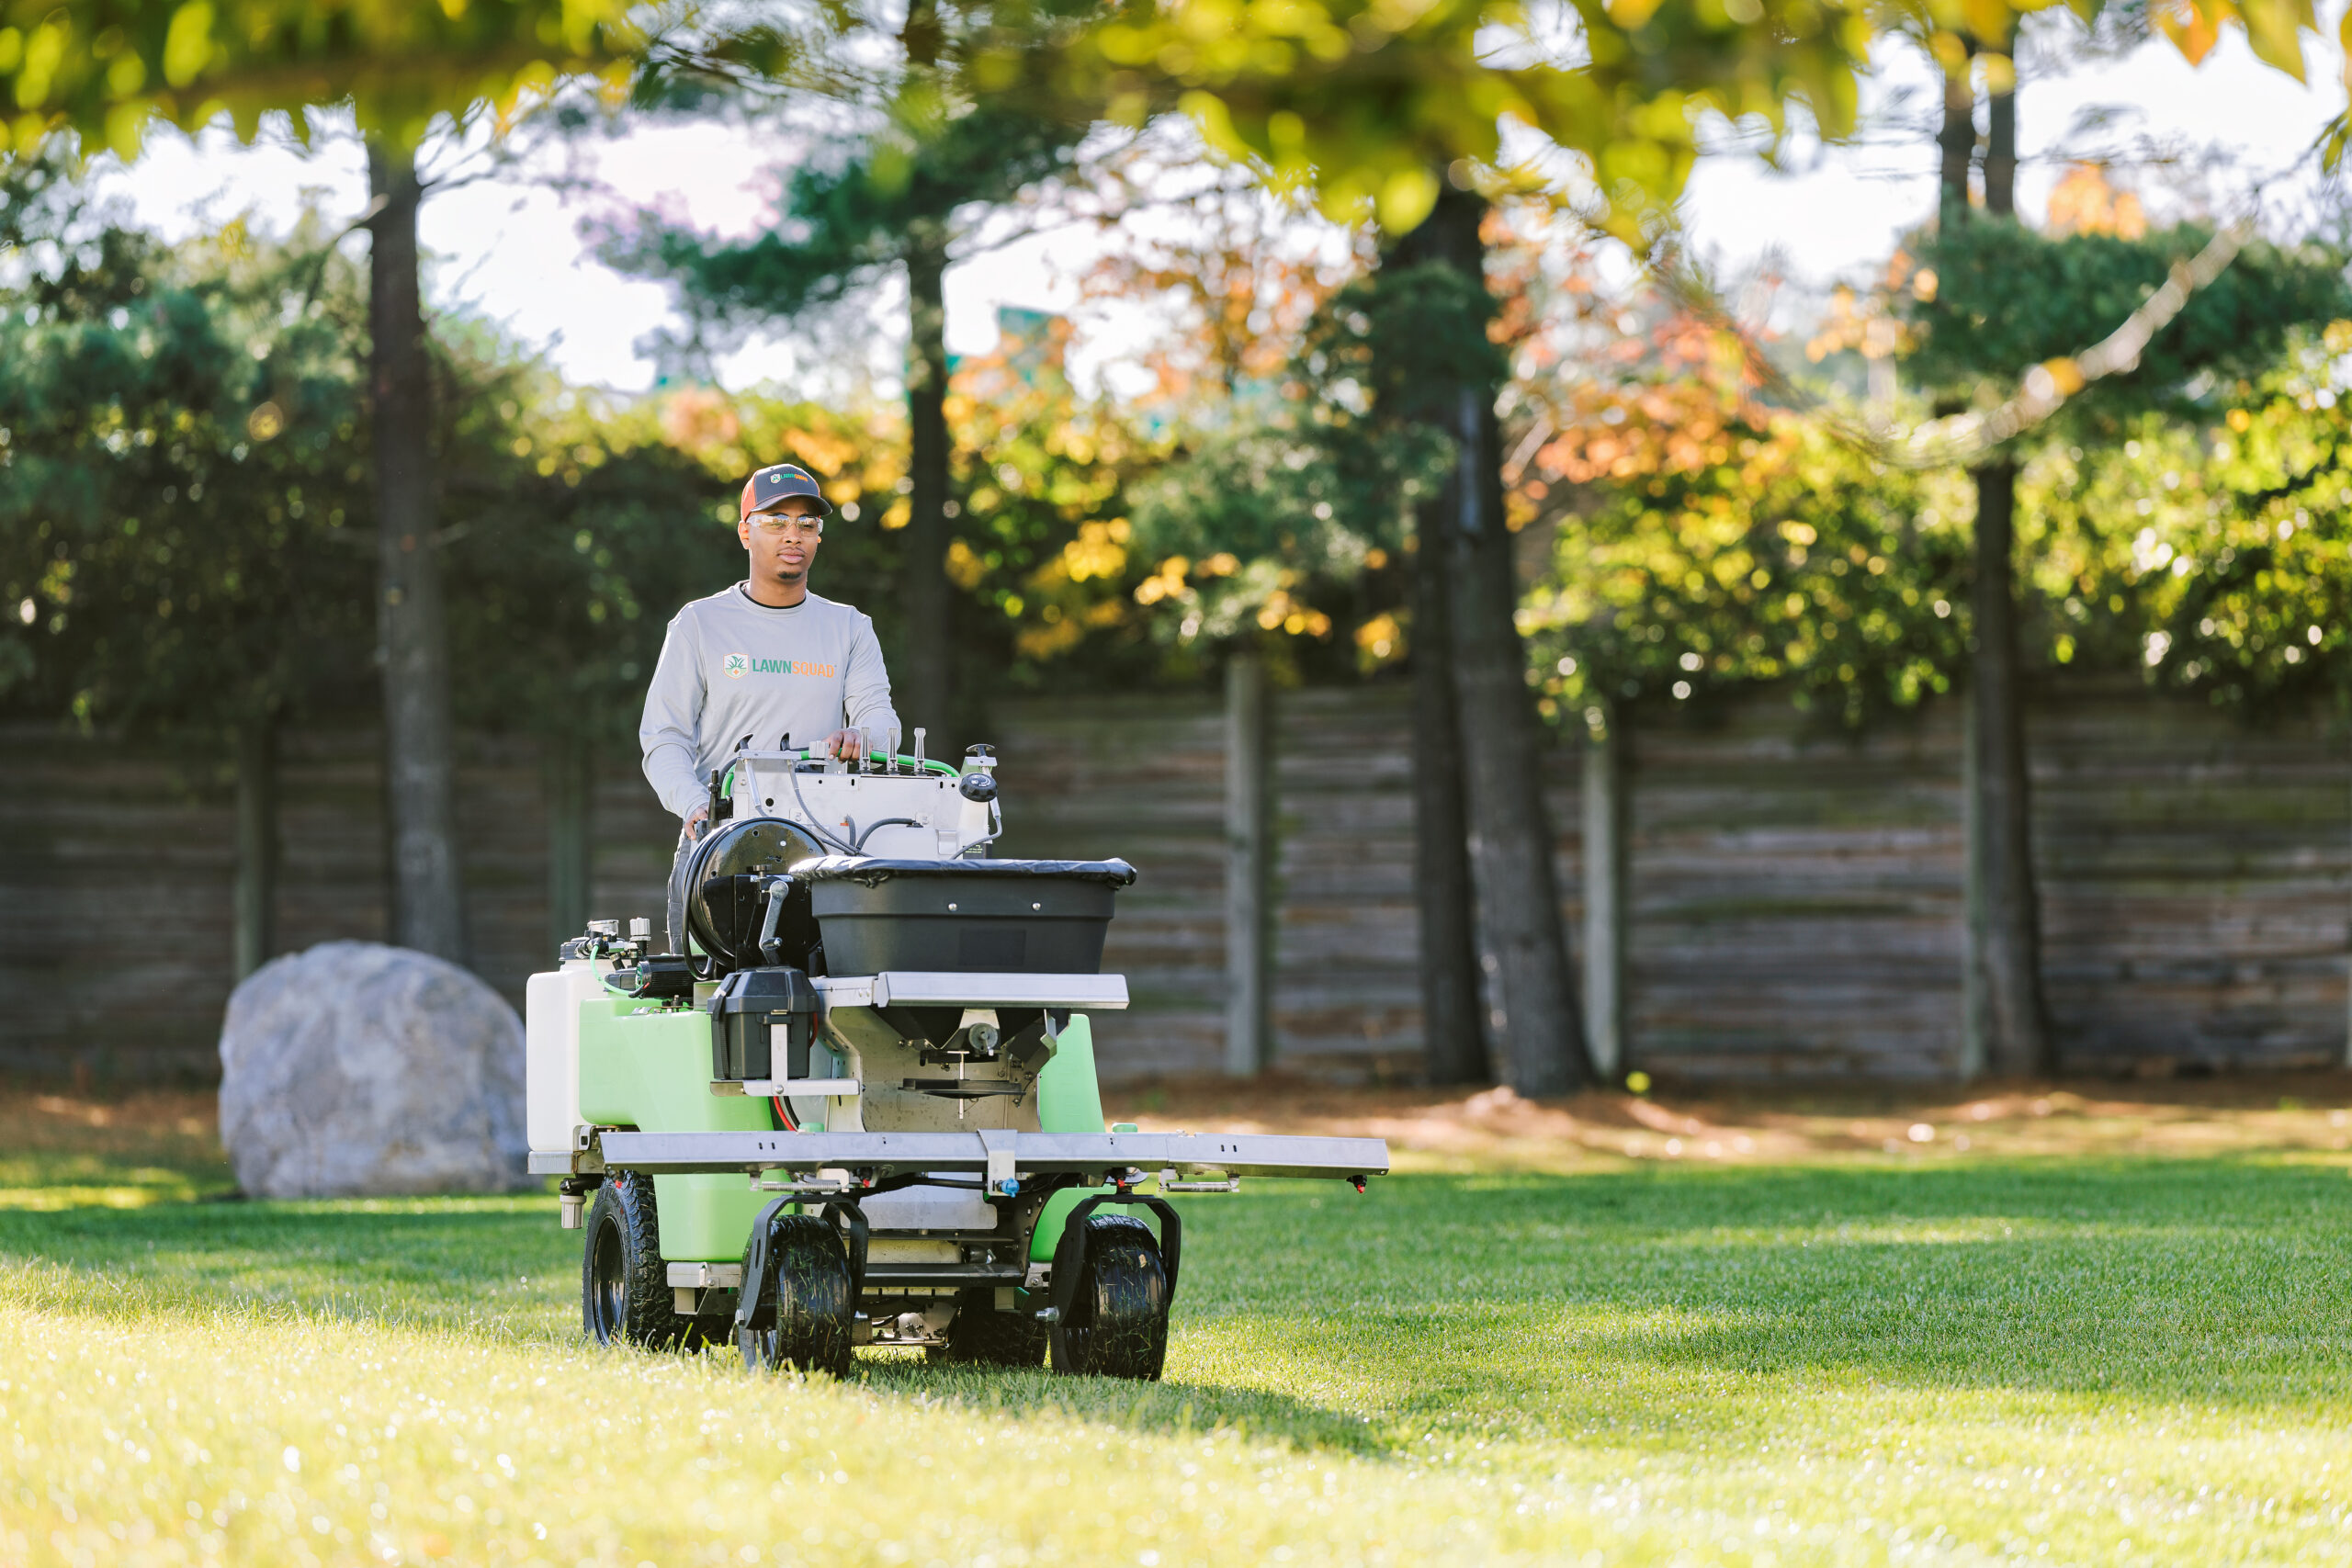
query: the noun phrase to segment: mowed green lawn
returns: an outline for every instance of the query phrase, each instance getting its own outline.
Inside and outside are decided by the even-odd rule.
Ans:
[[[1792,1166],[1623,1165],[1584,1175],[1408,1175],[1349,1190],[1263,1182],[1236,1198],[1185,1199],[1185,1268],[1167,1381],[1157,1386],[936,1371],[910,1359],[867,1357],[848,1383],[749,1376],[733,1355],[660,1356],[582,1348],[577,1337],[577,1235],[556,1228],[552,1199],[288,1204],[193,1201],[221,1172],[189,1139],[143,1162],[126,1147],[0,1154],[0,1562],[1069,1563],[1560,1562],[2274,1562],[2352,1560],[2352,1185],[2340,1155],[2286,1154],[2199,1159],[1858,1159]]]

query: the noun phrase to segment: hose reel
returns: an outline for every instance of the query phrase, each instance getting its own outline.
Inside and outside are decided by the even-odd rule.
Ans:
[[[732,970],[776,963],[803,969],[821,938],[808,886],[792,885],[780,888],[782,902],[770,925],[769,889],[794,863],[827,852],[805,828],[780,818],[749,818],[719,824],[697,843],[688,864],[685,908],[689,932],[703,950]],[[775,946],[773,959],[762,952],[763,935]]]

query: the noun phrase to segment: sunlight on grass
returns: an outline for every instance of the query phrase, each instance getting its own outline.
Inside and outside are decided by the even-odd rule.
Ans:
[[[1155,1386],[933,1368],[912,1357],[866,1357],[848,1384],[750,1377],[733,1357],[597,1353],[578,1344],[577,1235],[557,1230],[548,1198],[107,1206],[21,1190],[0,1198],[0,1562],[1093,1563],[1557,1562],[2273,1561],[2342,1558],[2352,1476],[2352,1187],[2340,1155],[1879,1161],[1400,1176],[1357,1195],[1313,1184],[1255,1183],[1238,1198],[1186,1199],[1185,1274],[1166,1382]],[[152,1190],[116,1157],[70,1170],[75,1193]]]
[[[1467,1562],[1531,1558],[1575,1540],[1620,1538],[1540,1488],[1463,1473],[1411,1496],[1381,1495],[1383,1464],[1223,1433],[1138,1433],[1051,1408],[989,1409],[999,1383],[1042,1384],[1042,1377],[945,1379],[930,1391],[751,1378],[720,1358],[658,1358],[554,1347],[499,1348],[464,1337],[248,1314],[140,1326],[142,1356],[127,1359],[117,1338],[49,1314],[0,1308],[0,1385],[17,1486],[0,1485],[0,1557],[114,1557],[127,1543],[149,1561],[453,1560],[900,1562]]]

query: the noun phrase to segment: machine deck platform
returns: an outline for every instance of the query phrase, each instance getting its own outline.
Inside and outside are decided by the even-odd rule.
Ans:
[[[911,1173],[983,1173],[992,1180],[1007,1174],[1172,1170],[1182,1176],[1204,1175],[1344,1179],[1386,1175],[1389,1156],[1385,1140],[1364,1138],[1238,1134],[1025,1133],[990,1129],[964,1133],[598,1132],[578,1154],[534,1153],[530,1168],[534,1174],[585,1174],[609,1168],[670,1174],[849,1169],[878,1177]]]

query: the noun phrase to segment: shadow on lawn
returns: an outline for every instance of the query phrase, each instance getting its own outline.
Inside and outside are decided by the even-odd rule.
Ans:
[[[1366,1454],[1386,1450],[1391,1446],[1384,1431],[1365,1417],[1269,1389],[1188,1381],[1141,1383],[1104,1378],[1065,1378],[1046,1372],[935,1366],[911,1358],[861,1359],[858,1374],[872,1392],[905,1399],[955,1400],[974,1410],[1019,1416],[1050,1414],[1157,1435],[1205,1434],[1220,1429],[1308,1448],[1334,1449]]]

